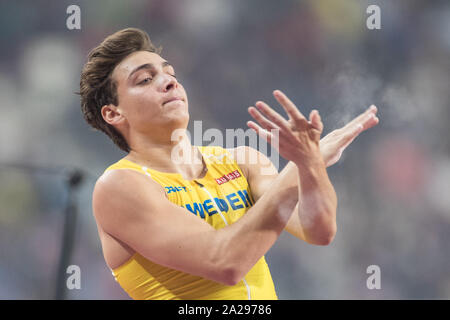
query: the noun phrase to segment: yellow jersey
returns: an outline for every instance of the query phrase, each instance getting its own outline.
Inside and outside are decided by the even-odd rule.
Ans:
[[[186,214],[193,214],[204,220],[216,229],[222,228],[235,222],[246,213],[254,203],[247,180],[236,162],[225,148],[213,146],[197,146],[207,167],[207,171],[203,178],[192,180],[185,180],[180,173],[165,173],[142,166],[123,158],[105,170],[124,169],[131,169],[146,175],[162,186],[166,193],[168,200],[186,209]],[[150,299],[215,300],[277,299],[272,277],[264,256],[258,261],[240,282],[232,286],[228,286],[217,282],[169,268],[152,262],[136,252],[127,262],[112,270],[112,274],[120,285],[132,299],[146,300]]]

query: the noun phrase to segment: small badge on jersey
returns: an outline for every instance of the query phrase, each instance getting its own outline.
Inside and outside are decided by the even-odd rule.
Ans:
[[[219,178],[217,178],[215,179],[218,184],[220,185],[234,179],[241,177],[241,176],[238,170],[235,170],[235,171],[228,173]]]
[[[181,186],[167,186],[165,187],[167,194],[171,194],[169,193],[183,191],[185,192],[190,191],[192,190],[185,188],[187,187]]]

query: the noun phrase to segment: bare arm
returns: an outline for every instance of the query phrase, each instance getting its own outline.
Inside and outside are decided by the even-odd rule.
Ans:
[[[167,199],[161,186],[146,176],[131,170],[112,170],[100,177],[95,186],[93,196],[93,207],[95,218],[104,231],[119,239],[151,261],[171,268],[229,285],[235,285],[270,248],[283,230],[297,201],[295,193],[296,188],[295,184],[285,184],[282,175],[274,179],[273,184],[280,192],[275,195],[271,194],[263,195],[259,200],[239,221],[217,231],[207,223],[187,210],[172,203]],[[280,205],[286,209],[280,211]]]
[[[298,185],[295,191],[298,194],[297,201],[292,214],[285,228],[284,229],[298,238],[311,244],[322,245],[326,245],[331,242],[336,232],[335,220],[321,222],[317,220],[313,220],[315,215],[319,215],[324,212],[320,205],[327,195],[323,195],[322,191],[318,188],[316,183],[305,185],[305,182],[300,190],[309,190],[306,192],[299,192]],[[231,150],[236,158],[243,157],[260,159],[257,164],[249,165],[240,165],[249,183],[252,196],[256,203],[265,192],[275,194],[279,191],[273,187],[273,181],[282,173],[286,183],[291,183],[298,180],[299,175],[298,171],[299,169],[293,162],[289,162],[279,174],[277,170],[268,158],[258,151],[252,148],[246,147],[240,147]],[[309,198],[312,194],[316,196],[313,199]],[[304,222],[309,220],[309,226]],[[316,180],[313,175],[312,181]],[[264,174],[261,173],[264,167]],[[304,173],[302,178],[305,179]]]
[[[362,132],[378,124],[379,120],[376,116],[377,108],[372,106],[363,113],[356,117],[345,126],[331,132],[320,141],[320,150],[323,158],[327,166],[331,166],[339,160],[342,153],[355,138]],[[250,157],[253,159],[259,159],[255,165],[247,166],[245,161],[240,161],[243,170],[250,184],[253,198],[257,201],[267,190],[275,191],[271,187],[271,183],[278,175],[278,171],[267,157],[252,148],[244,147],[239,147],[232,150],[236,158]],[[310,229],[311,236],[306,235],[303,224],[302,226],[301,212],[298,214],[293,214],[290,219],[285,229],[287,231],[298,238],[312,244],[320,244],[320,241],[315,241],[315,235],[320,234],[320,225],[318,231]],[[297,172],[293,162],[289,162],[281,172],[287,172],[285,176],[290,177]],[[298,203],[293,211],[298,213]],[[260,174],[263,168],[265,174]],[[302,214],[308,214],[307,211]]]
[[[281,156],[295,164],[297,170],[291,169],[291,163],[288,169],[294,177],[298,174],[299,181],[298,188],[298,205],[294,214],[298,215],[301,222],[302,235],[307,242],[323,245],[329,244],[335,236],[336,230],[336,220],[337,198],[335,191],[328,177],[325,164],[320,151],[320,136],[323,130],[323,125],[317,109],[311,112],[308,119],[300,112],[292,101],[281,91],[275,90],[273,95],[289,116],[288,120],[281,116],[265,103],[260,101],[255,104],[257,108],[250,107],[249,112],[261,126],[251,121],[246,124],[276,148]]]
[[[291,131],[297,136],[298,140],[293,143],[282,137],[286,143],[280,149],[286,158],[295,162],[296,174],[292,174],[287,170],[276,176],[271,183],[271,187],[277,192],[265,192],[240,220],[219,230],[213,228],[204,221],[193,215],[189,211],[170,202],[159,185],[148,177],[130,170],[112,170],[99,179],[94,189],[93,210],[98,223],[104,231],[119,239],[150,260],[162,265],[219,282],[231,285],[241,280],[253,266],[272,246],[286,226],[299,199],[306,212],[321,212],[320,219],[328,214],[335,215],[336,202],[334,190],[328,178],[319,148],[320,132],[308,124],[306,127]],[[306,218],[301,224],[306,227],[309,222]]]

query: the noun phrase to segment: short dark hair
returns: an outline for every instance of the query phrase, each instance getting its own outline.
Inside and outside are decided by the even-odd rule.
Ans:
[[[95,129],[103,132],[110,137],[117,146],[125,152],[129,152],[130,148],[126,140],[118,130],[104,120],[101,114],[102,107],[109,104],[118,105],[117,83],[113,80],[111,76],[114,69],[123,59],[133,52],[142,51],[147,51],[161,54],[161,48],[156,48],[152,43],[148,35],[145,31],[135,28],[128,28],[119,31],[105,38],[101,44],[90,51],[88,55],[88,60],[82,69],[80,81],[81,110],[86,121],[90,125]]]

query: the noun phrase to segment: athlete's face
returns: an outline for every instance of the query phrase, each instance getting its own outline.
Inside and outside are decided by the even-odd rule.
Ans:
[[[189,119],[187,95],[182,85],[177,81],[174,68],[165,60],[157,54],[145,51],[138,51],[128,56],[116,66],[111,77],[117,82],[118,106],[103,106],[102,113],[107,122],[142,133],[166,130],[172,130],[176,128],[186,128]],[[111,122],[106,119],[110,118]]]

